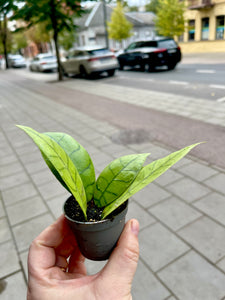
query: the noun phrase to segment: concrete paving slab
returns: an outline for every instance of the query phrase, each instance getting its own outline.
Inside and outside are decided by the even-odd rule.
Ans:
[[[183,178],[174,183],[167,185],[166,189],[175,195],[188,202],[189,203],[190,203],[202,197],[207,195],[210,191],[208,188],[200,184],[195,181],[188,178]]]
[[[19,253],[20,252],[28,250],[30,245],[34,238],[36,238],[40,233],[42,231],[47,227],[52,224],[54,220],[52,216],[48,213],[49,214],[44,214],[38,217],[34,218],[33,219],[13,227],[12,228],[15,239],[18,249]]]
[[[0,243],[3,243],[12,239],[12,237],[9,225],[6,217],[2,217],[4,218],[0,218]]]
[[[205,181],[204,183],[208,186],[215,190],[224,194],[225,196],[225,183],[224,185],[225,179],[225,175],[224,173],[220,174],[222,173],[218,174]]]
[[[150,225],[156,222],[155,218],[153,217],[144,209],[133,200],[129,202],[128,211],[127,215],[126,216],[126,220],[133,219],[131,218],[135,218],[139,221],[140,229],[141,230],[149,225]]]
[[[157,223],[152,225],[140,232],[139,236],[140,246],[140,252],[141,256],[145,263],[147,265],[155,272],[166,266],[168,264],[175,260],[180,256],[181,256],[185,253],[191,248],[186,244],[174,234],[167,229],[159,223]]]
[[[0,254],[1,258],[0,263],[0,278],[2,278],[10,275],[20,270],[20,266],[19,261],[16,250],[14,244],[12,240],[11,240],[1,244],[0,245]]]
[[[208,259],[212,262],[215,263],[225,256],[225,228],[213,221],[207,217],[202,217],[194,222],[188,226],[178,231],[178,234],[188,243],[195,249],[201,253]]]
[[[202,214],[197,211],[189,205],[182,201],[174,197],[170,197],[172,198],[166,199],[167,200],[161,202],[153,207],[149,209],[149,212],[159,219],[161,222],[165,224],[174,231],[178,230],[182,227],[188,224],[202,216]]]
[[[200,200],[192,204],[196,207],[201,211],[212,218],[216,221],[222,223],[220,224],[225,225],[225,196],[215,192],[212,193],[206,196]]]
[[[193,179],[197,181],[201,182],[217,174],[218,172],[212,168],[208,166],[203,165],[197,162],[193,162],[193,163],[183,167],[182,170],[180,170],[181,173],[187,175]]]
[[[154,183],[152,183],[148,186],[147,186],[143,189],[134,195],[133,197],[137,203],[138,203],[145,208],[148,208],[153,205],[171,196],[171,194],[164,189]]]
[[[149,299],[154,300],[163,300],[167,298],[170,294],[170,293],[162,284],[152,273],[146,266],[142,261],[139,261],[136,273],[134,278],[134,282],[132,290],[132,295],[134,300],[145,300]],[[139,279],[142,278],[142,280]],[[150,289],[148,288],[151,287]]]
[[[191,251],[163,270],[157,274],[163,282],[173,291],[175,296],[179,299],[186,300],[210,300],[214,299],[217,300],[222,299],[225,295],[225,275],[217,269],[215,268],[203,258],[199,255],[193,251]]]
[[[8,190],[2,191],[2,197],[6,206],[13,204],[17,202],[34,196],[37,195],[37,191],[34,186],[32,182],[28,182],[28,183],[21,184]]]
[[[15,203],[17,204],[10,205],[7,209],[7,211],[9,219],[11,226],[13,226],[17,224],[25,221],[34,217],[38,216],[47,212],[47,208],[41,197],[37,196],[35,197],[29,197],[31,198]]]

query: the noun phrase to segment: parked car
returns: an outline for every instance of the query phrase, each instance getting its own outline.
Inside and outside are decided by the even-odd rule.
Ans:
[[[30,71],[37,71],[41,72],[48,71],[56,71],[57,69],[58,63],[57,65],[57,60],[56,56],[55,56],[50,53],[43,53],[35,56],[33,60],[31,62],[29,66]]]
[[[130,44],[122,53],[117,56],[121,70],[126,66],[134,67],[139,66],[142,70],[146,70],[146,65],[149,70],[153,70],[159,66],[167,66],[170,70],[176,67],[177,63],[181,61],[181,52],[180,48],[175,41],[171,38],[158,38],[153,40],[148,40],[136,41]]]
[[[107,72],[109,76],[113,76],[116,70],[119,66],[118,61],[114,54],[106,48],[98,46],[87,46],[85,47],[80,47],[70,51],[66,59],[62,61],[63,71],[65,75],[74,74],[79,74],[83,77],[87,77],[91,75],[98,74],[105,72]]]
[[[26,61],[22,55],[15,55],[9,54],[7,58],[8,58],[8,64],[10,68],[25,68],[27,66]]]

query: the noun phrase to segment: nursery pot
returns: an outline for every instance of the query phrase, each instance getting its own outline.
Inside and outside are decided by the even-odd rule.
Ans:
[[[93,260],[99,261],[108,259],[111,253],[115,247],[118,240],[121,234],[125,224],[125,217],[127,212],[128,206],[128,201],[126,202],[123,210],[118,214],[114,216],[110,219],[106,219],[98,221],[92,222],[81,222],[70,218],[67,214],[65,210],[66,202],[71,198],[68,198],[64,205],[64,213],[68,223],[74,234],[75,234],[78,245],[81,252],[86,258]]]

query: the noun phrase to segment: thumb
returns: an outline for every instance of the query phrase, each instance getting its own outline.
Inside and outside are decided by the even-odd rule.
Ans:
[[[128,221],[124,228],[117,245],[110,257],[108,262],[102,271],[105,277],[110,279],[113,285],[116,281],[116,285],[120,284],[125,287],[125,284],[131,288],[132,281],[136,270],[139,256],[139,245],[138,240],[139,224],[137,220],[133,219]]]

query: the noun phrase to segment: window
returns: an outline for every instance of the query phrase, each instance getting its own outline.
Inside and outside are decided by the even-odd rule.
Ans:
[[[161,48],[172,49],[177,47],[177,46],[176,42],[172,39],[168,40],[160,41],[158,43],[158,47]]]
[[[217,16],[216,19],[216,39],[224,39],[224,34],[225,16],[223,15],[221,16]]]
[[[195,20],[189,20],[188,33],[188,40],[191,41],[195,39]]]
[[[208,40],[209,36],[209,18],[207,17],[208,18],[203,18],[202,21],[202,34],[201,36],[202,40]]]

